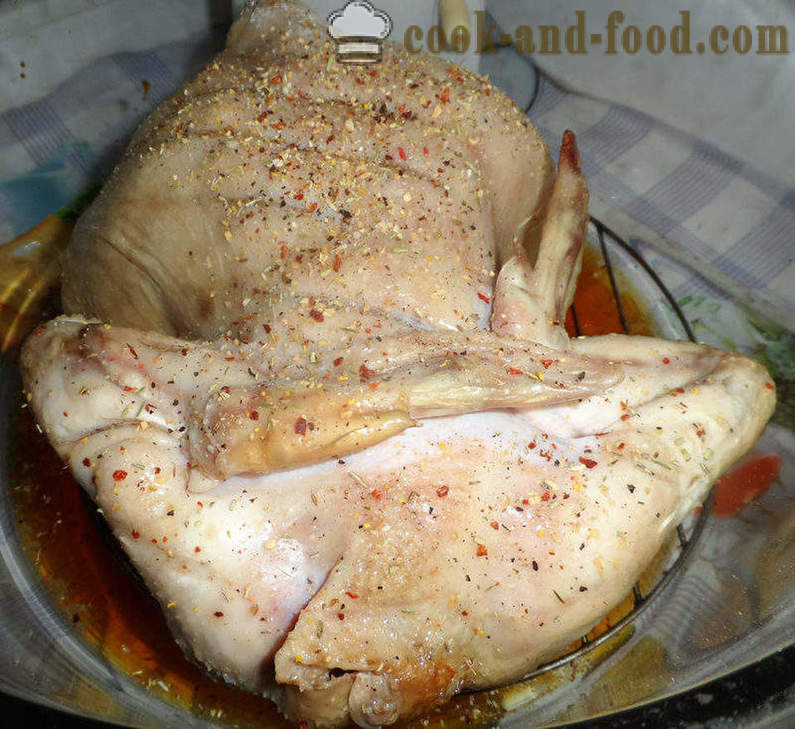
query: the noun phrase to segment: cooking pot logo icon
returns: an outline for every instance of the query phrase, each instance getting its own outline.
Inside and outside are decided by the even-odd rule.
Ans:
[[[382,57],[382,42],[391,33],[392,21],[388,14],[375,8],[368,0],[350,0],[342,9],[334,11],[328,15],[328,34],[336,41],[336,57],[340,63],[368,64],[379,62]]]

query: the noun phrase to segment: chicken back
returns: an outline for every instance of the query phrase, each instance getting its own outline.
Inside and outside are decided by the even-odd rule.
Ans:
[[[514,681],[570,644],[622,598],[679,521],[703,499],[713,481],[758,438],[776,402],[770,375],[751,359],[688,343],[618,335],[569,341],[561,324],[575,285],[587,220],[587,193],[572,133],[565,134],[557,177],[534,127],[491,84],[453,65],[385,43],[382,63],[365,68],[338,64],[324,24],[295,2],[251,4],[232,28],[226,50],[143,124],[104,190],[78,223],[65,263],[62,298],[67,313],[31,335],[21,355],[25,389],[47,437],[94,500],[167,616],[176,637],[193,658],[227,681],[274,698],[288,716],[318,727],[385,725],[429,709],[460,691]]]

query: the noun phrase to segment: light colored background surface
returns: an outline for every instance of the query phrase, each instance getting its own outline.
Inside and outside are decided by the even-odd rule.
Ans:
[[[642,51],[633,56],[620,54],[614,57],[595,50],[583,56],[566,54],[533,57],[538,66],[568,88],[638,109],[677,128],[711,142],[729,154],[752,163],[788,185],[795,183],[795,8],[793,0],[678,0],[674,2],[630,2],[615,0],[492,0],[487,5],[497,21],[508,30],[521,25],[556,24],[566,28],[575,21],[574,10],[586,8],[587,32],[603,32],[610,12],[620,8],[626,17],[620,30],[633,23],[643,31],[655,23],[668,30],[681,22],[679,11],[690,10],[694,46],[714,25],[725,25],[730,31],[741,24],[750,27],[756,36],[756,25],[783,25],[789,30],[789,55],[740,55],[730,52],[720,56],[707,53],[677,56],[667,51],[658,56]]]

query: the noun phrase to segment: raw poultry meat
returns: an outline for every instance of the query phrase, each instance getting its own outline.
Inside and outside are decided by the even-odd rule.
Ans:
[[[431,708],[458,692],[513,681],[572,643],[625,595],[675,525],[703,499],[712,481],[757,440],[776,400],[768,373],[751,359],[688,343],[619,336],[569,340],[561,324],[575,285],[587,219],[587,194],[572,133],[564,137],[557,177],[535,129],[490,83],[444,62],[386,44],[380,66],[352,69],[336,62],[323,25],[296,3],[260,3],[233,25],[226,51],[145,123],[104,191],[77,225],[64,273],[64,315],[38,330],[27,342],[21,359],[27,395],[50,441],[94,499],[168,617],[175,635],[190,655],[229,682],[273,696],[288,716],[320,727],[384,725]]]

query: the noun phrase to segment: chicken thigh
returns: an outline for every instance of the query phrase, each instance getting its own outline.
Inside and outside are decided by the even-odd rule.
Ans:
[[[564,136],[557,178],[534,128],[487,82],[449,64],[386,44],[382,64],[366,69],[338,65],[322,24],[299,5],[284,2],[253,5],[231,29],[227,50],[144,124],[106,189],[77,225],[64,273],[64,315],[36,331],[23,348],[25,390],[48,438],[96,503],[165,612],[177,639],[195,659],[228,681],[274,698],[288,716],[318,727],[385,725],[429,709],[460,691],[514,681],[570,644],[624,597],[676,524],[703,499],[714,480],[758,438],[775,404],[774,386],[764,367],[747,358],[688,343],[618,335],[569,340],[561,324],[576,282],[587,219],[587,193],[572,133]]]

